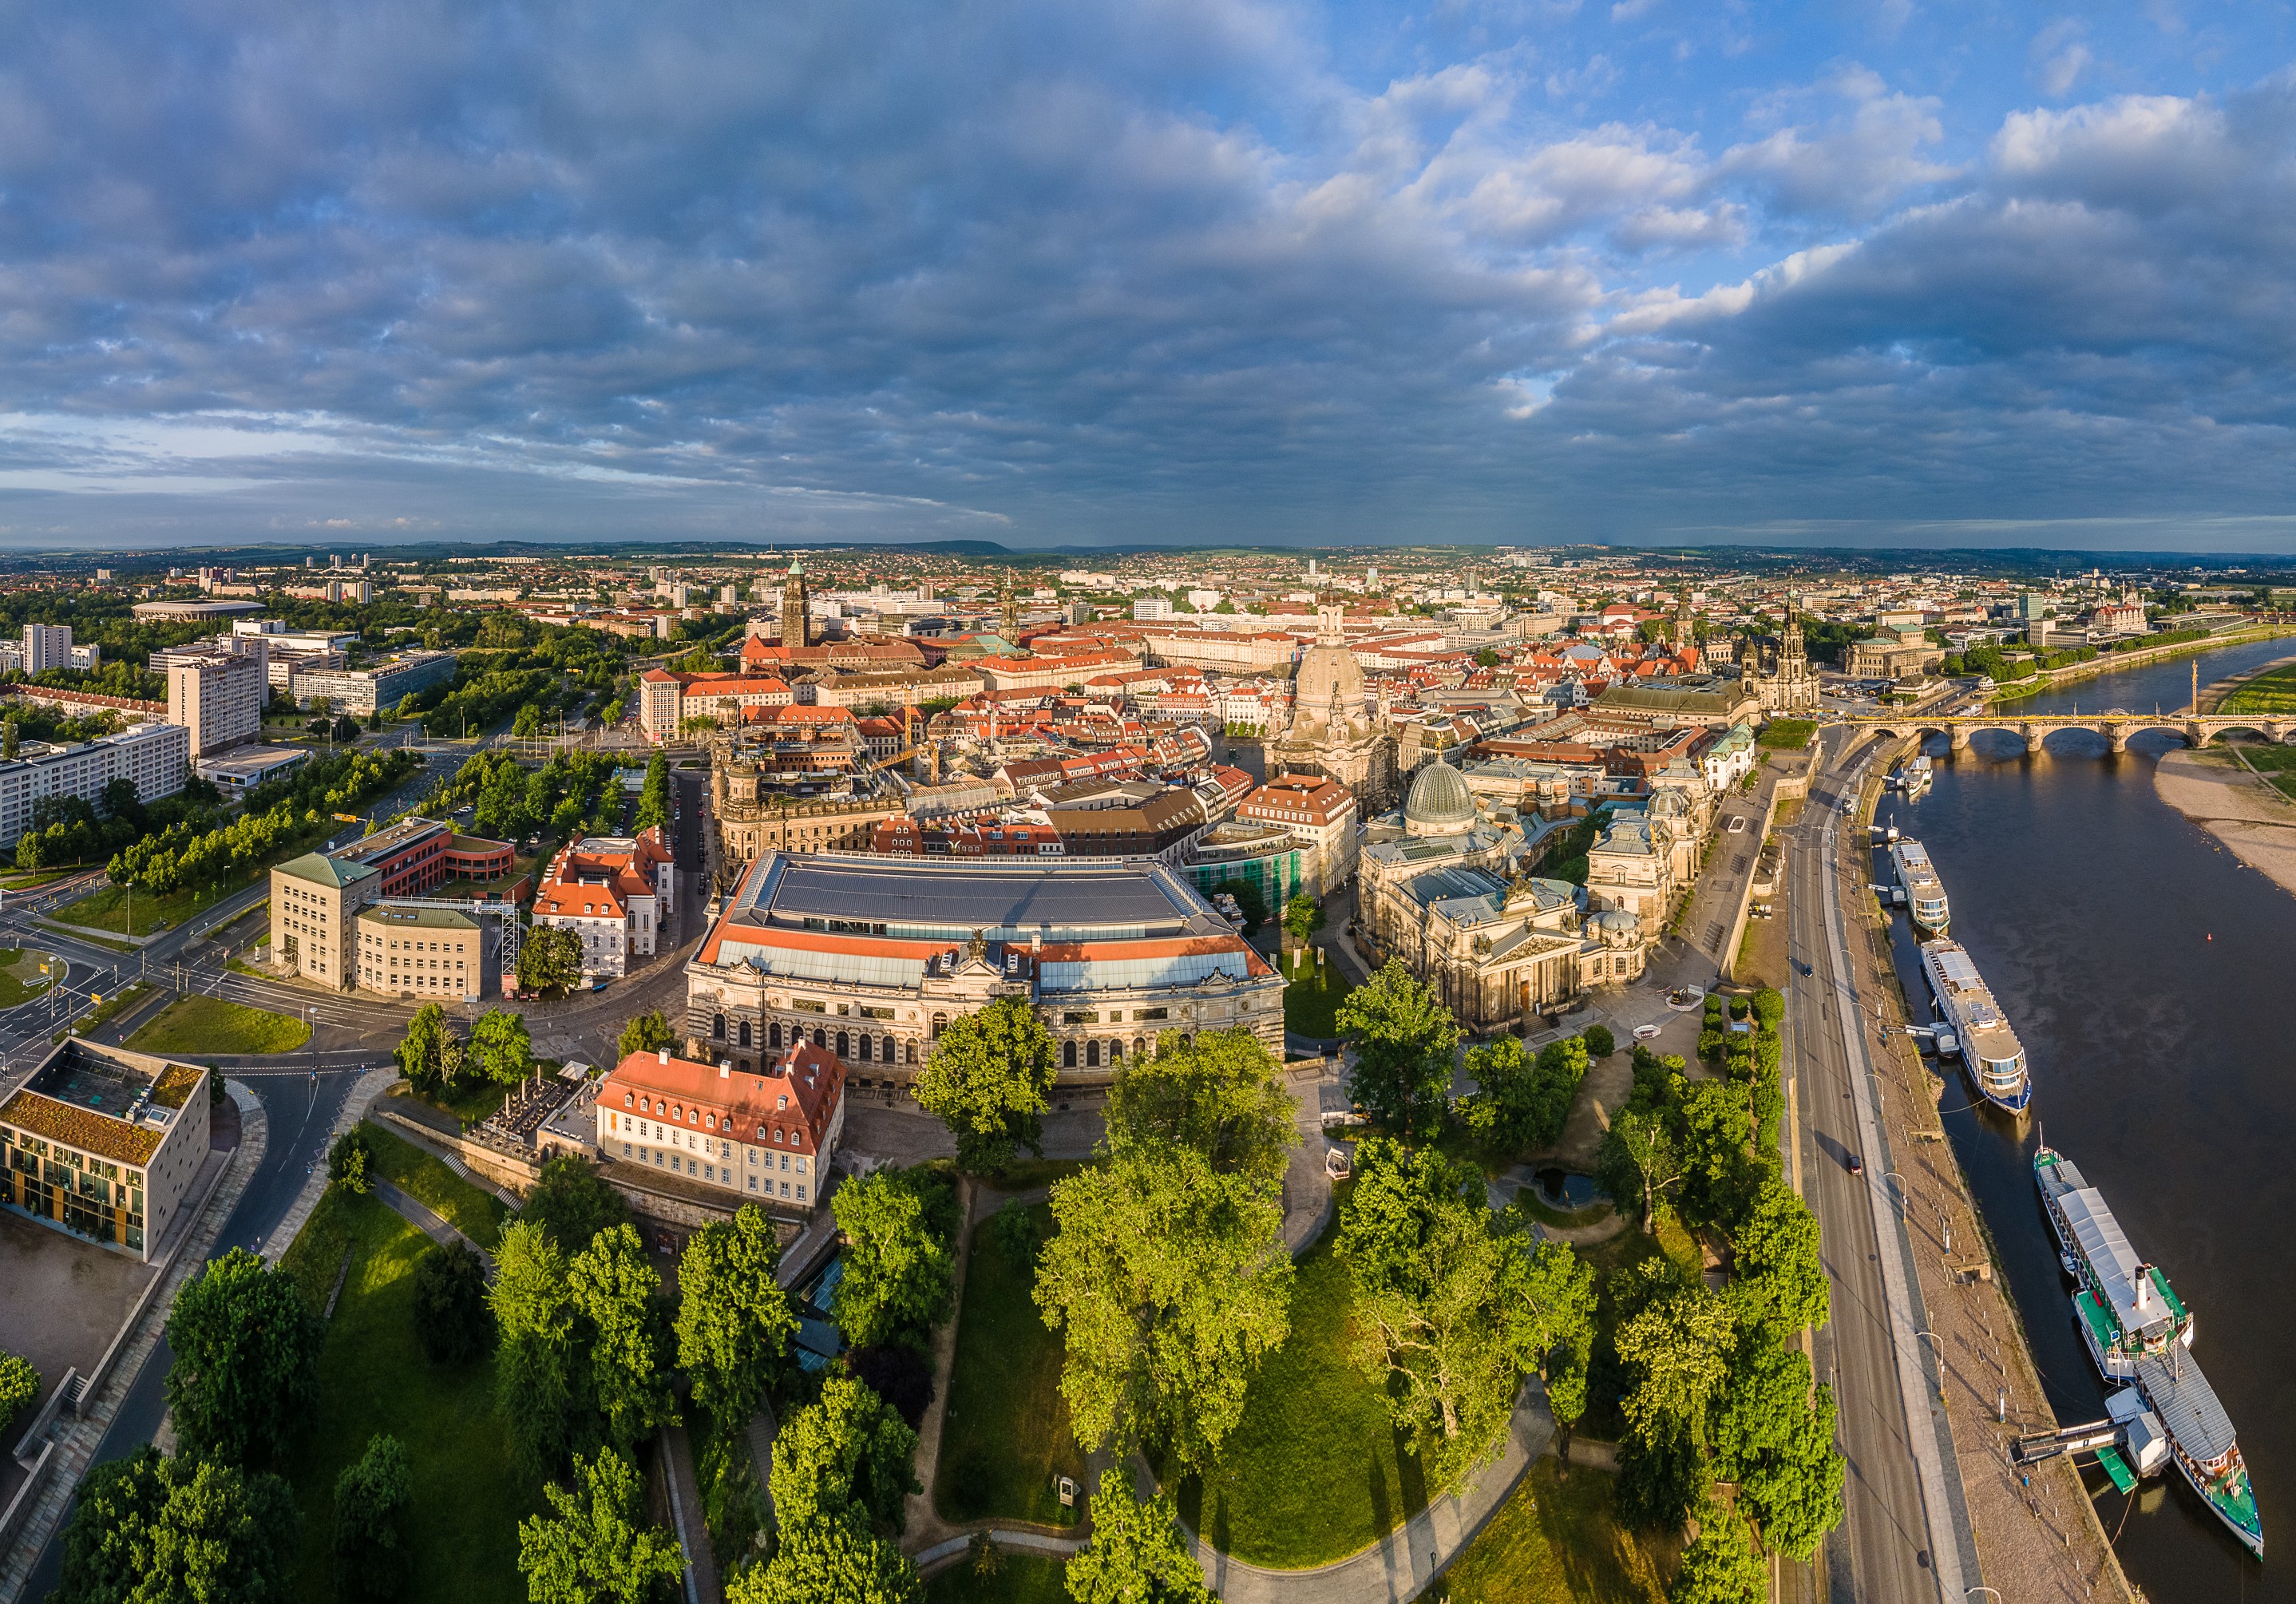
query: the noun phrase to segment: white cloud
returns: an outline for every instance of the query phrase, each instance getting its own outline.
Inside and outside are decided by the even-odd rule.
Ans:
[[[2074,19],[2059,19],[2042,29],[2032,41],[2029,52],[2032,62],[2034,80],[2047,96],[2059,99],[2069,94],[2093,62],[2093,55],[2082,37],[2085,25]]]

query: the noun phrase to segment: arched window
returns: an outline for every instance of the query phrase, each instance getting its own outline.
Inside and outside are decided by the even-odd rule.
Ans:
[[[1133,1050],[1136,1057],[1147,1056],[1147,1042],[1145,1037],[1136,1037],[1133,1046]]]
[[[1111,1067],[1119,1065],[1124,1054],[1124,1043],[1121,1038],[1110,1040],[1107,1045],[1109,1059]]]
[[[835,1040],[835,1054],[840,1059],[849,1058],[850,1054],[849,1038],[848,1032],[841,1031],[837,1033]]]
[[[1062,1042],[1062,1068],[1072,1069],[1077,1067],[1077,1046],[1073,1039]]]
[[[774,1049],[779,1049],[783,1045],[783,1025],[778,1020],[770,1024],[768,1045]]]
[[[826,1048],[825,1032],[820,1027],[816,1027],[812,1033],[813,1045],[817,1048]]]
[[[913,1041],[906,1044],[905,1062],[910,1065],[915,1065],[919,1061],[917,1043]]]
[[[1100,1043],[1096,1041],[1088,1041],[1086,1046],[1085,1064],[1086,1067],[1095,1068],[1100,1067]]]
[[[711,1032],[714,1040],[724,1041],[726,1035],[726,1027],[725,1016],[721,1013],[713,1015],[712,1020]]]
[[[738,1024],[738,1044],[744,1049],[750,1047],[753,1042],[752,1032],[753,1028],[750,1021],[743,1020]]]
[[[858,1058],[863,1062],[869,1062],[873,1059],[873,1039],[868,1034],[865,1032],[858,1037]]]

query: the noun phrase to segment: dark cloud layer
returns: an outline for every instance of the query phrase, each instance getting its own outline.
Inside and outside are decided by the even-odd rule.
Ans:
[[[1183,1],[1101,8],[1018,2],[967,6],[273,4],[14,10],[0,68],[0,539],[28,545],[293,538],[986,536],[1007,540],[1821,538],[1895,539],[1914,529],[2080,544],[2284,544],[2290,492],[2293,93],[2284,75],[2227,95],[2118,95],[2004,113],[1957,150],[1956,108],[1841,60],[1743,103],[1716,128],[1638,112],[1636,74],[1529,20],[1369,78],[1348,66],[1361,40],[1314,10]],[[2084,66],[2053,43],[2045,73],[2076,97]]]

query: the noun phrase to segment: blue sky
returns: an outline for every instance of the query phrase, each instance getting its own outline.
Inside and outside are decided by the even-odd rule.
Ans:
[[[1431,7],[993,0],[949,4],[242,4],[13,8],[0,62],[0,543],[114,547],[245,540],[986,538],[1019,545],[1131,541],[1706,541],[2296,549],[2296,80],[2287,8],[2152,3],[2070,9],[1893,0],[1864,5],[1445,0]]]

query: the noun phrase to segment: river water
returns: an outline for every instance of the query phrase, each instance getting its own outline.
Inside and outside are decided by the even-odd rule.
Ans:
[[[2070,1423],[2103,1418],[2104,1390],[2071,1323],[2068,1287],[2035,1190],[2030,1160],[2040,1131],[2103,1192],[2140,1256],[2161,1265],[2195,1316],[2194,1353],[2235,1424],[2259,1503],[2268,1557],[2259,1567],[2170,1469],[2124,1500],[2106,1486],[2097,1506],[2131,1578],[2154,1600],[2295,1600],[2296,1393],[2290,1372],[2296,1295],[2290,1248],[2296,1085],[2291,1060],[2296,901],[2156,797],[2152,772],[2174,737],[2141,736],[2118,758],[2096,737],[2076,731],[2056,734],[2030,757],[2008,736],[1980,734],[1958,758],[1932,736],[1937,781],[1920,801],[1885,800],[1878,818],[1925,842],[1951,899],[1953,935],[1967,948],[2023,1041],[2037,1088],[2031,1113],[2021,1123],[1979,1107],[1957,1067],[1944,1083],[1945,1124],[1980,1202],[2059,1419]],[[2181,708],[2189,701],[2192,659],[2103,677],[2021,705],[2021,711]],[[2270,641],[2201,657],[2201,683],[2287,654],[2291,642]],[[1915,934],[1901,914],[1892,921],[1899,970],[1918,1015],[1928,999],[1914,961]]]

